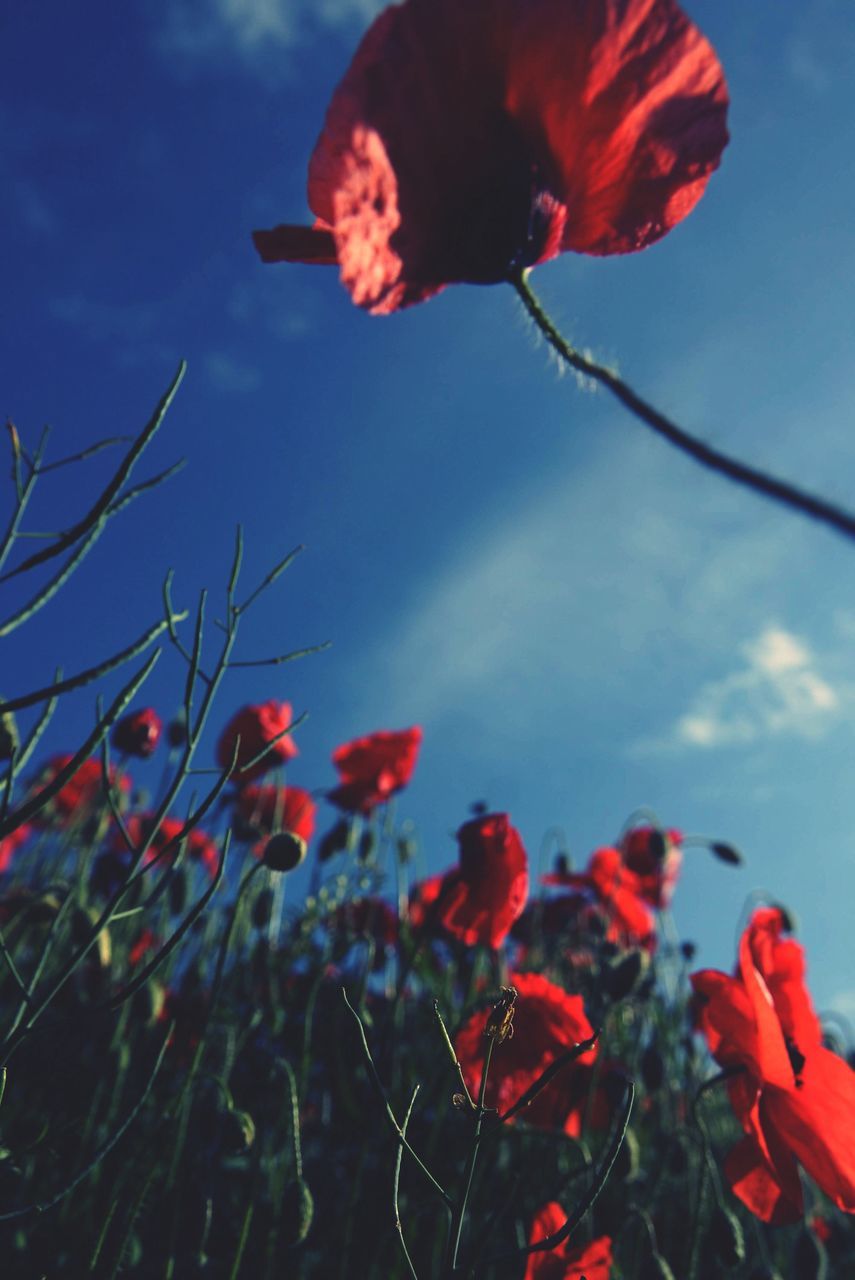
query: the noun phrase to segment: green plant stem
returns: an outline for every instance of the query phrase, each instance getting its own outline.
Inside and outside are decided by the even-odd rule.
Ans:
[[[454,1208],[450,1234],[450,1258],[449,1273],[453,1274],[457,1268],[457,1262],[468,1200],[471,1188],[480,1147],[482,1126],[485,1109],[486,1086],[495,1040],[492,1035],[487,1038],[482,1075],[474,1123],[472,1142],[464,1173],[462,1194]]]
[[[516,273],[510,280],[527,312],[549,344],[567,365],[604,386],[633,414],[664,439],[705,467],[784,506],[831,528],[849,538],[855,538],[855,515],[844,509],[715,449],[684,430],[647,402],[622,380],[613,370],[590,359],[577,350],[561,335],[530,286],[527,269]]]
[[[418,1280],[418,1276],[406,1244],[400,1217],[398,1201],[400,1174],[404,1146],[403,1141],[399,1141],[396,1154],[393,1178],[393,1211],[395,1228],[408,1269],[413,1280]],[[401,1126],[402,1138],[405,1138],[406,1132],[420,1086],[416,1083]]]

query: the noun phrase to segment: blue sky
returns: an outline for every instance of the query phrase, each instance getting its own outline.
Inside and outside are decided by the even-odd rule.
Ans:
[[[700,942],[702,962],[727,967],[746,895],[763,887],[797,911],[818,1003],[855,1013],[851,952],[855,547],[702,472],[651,437],[617,405],[559,374],[508,288],[458,287],[395,318],[370,318],[353,307],[332,270],[261,266],[248,239],[252,228],[305,219],[305,169],[330,94],[375,6],[365,0],[226,0],[72,6],[52,0],[6,8],[0,128],[3,410],[30,443],[49,421],[55,458],[102,436],[139,430],[182,356],[190,371],[147,464],[150,473],[185,455],[190,465],[167,486],[120,516],[69,592],[6,645],[4,690],[47,683],[58,660],[71,672],[125,644],[158,615],[161,577],[173,565],[176,602],[192,606],[200,586],[224,584],[237,519],[245,524],[247,583],[298,542],[308,549],[248,622],[242,653],[248,659],[332,639],[328,653],[273,671],[234,672],[214,731],[239,704],[277,696],[309,712],[290,779],[309,788],[333,783],[329,752],[339,741],[379,727],[425,726],[422,762],[401,809],[417,820],[429,869],[454,861],[453,832],[474,799],[511,812],[536,866],[543,832],[561,825],[577,862],[611,839],[634,808],[651,804],[667,824],[732,839],[749,859],[739,873],[692,853],[674,906],[681,931]],[[731,144],[698,209],[661,243],[636,256],[602,261],[569,255],[534,272],[533,283],[568,336],[609,362],[665,411],[718,445],[855,507],[855,341],[852,328],[855,33],[847,0],[697,0],[684,6],[717,47],[731,86]],[[78,513],[109,465],[102,455],[74,476],[45,478],[29,527],[54,527]],[[50,747],[72,747],[92,720],[92,695],[82,692],[63,706]],[[180,663],[165,653],[145,697],[167,715],[181,694]]]

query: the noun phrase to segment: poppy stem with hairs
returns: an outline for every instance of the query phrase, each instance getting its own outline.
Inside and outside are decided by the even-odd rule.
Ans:
[[[449,1239],[450,1249],[449,1275],[453,1275],[457,1268],[457,1262],[469,1195],[471,1188],[481,1140],[481,1135],[485,1106],[486,1088],[491,1059],[496,1040],[495,1036],[489,1035],[485,1049],[484,1062],[475,1117],[471,1147],[464,1173],[461,1196],[455,1206]]]
[[[622,404],[655,432],[702,465],[746,487],[829,527],[849,538],[855,539],[855,514],[800,489],[763,471],[750,466],[710,446],[684,430],[644,400],[612,370],[588,358],[574,348],[559,332],[530,286],[527,269],[520,269],[509,278],[531,319],[562,360],[575,370],[608,388]]]

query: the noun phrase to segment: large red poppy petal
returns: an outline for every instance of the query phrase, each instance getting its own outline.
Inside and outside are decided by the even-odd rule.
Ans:
[[[780,1162],[773,1166],[765,1157],[755,1137],[749,1135],[742,1139],[730,1152],[724,1162],[725,1175],[734,1193],[757,1218],[772,1225],[782,1225],[797,1222],[803,1216],[803,1200],[795,1160],[783,1153]]]
[[[252,240],[263,263],[287,262],[332,265],[338,262],[335,241],[331,231],[313,227],[286,225],[281,225],[269,230],[252,232]]]
[[[806,1059],[801,1077],[801,1087],[784,1091],[769,1089],[764,1094],[765,1111],[805,1169],[835,1204],[845,1212],[855,1212],[855,1073],[843,1059],[823,1048],[815,1048]]]
[[[759,1076],[764,1083],[786,1089],[793,1085],[794,1075],[780,1021],[767,985],[755,964],[752,952],[752,929],[750,924],[741,937],[739,948],[739,972],[752,1009],[757,1032],[756,1045],[756,1063]]]
[[[741,981],[717,970],[701,970],[690,975],[693,989],[701,998],[697,1010],[698,1027],[706,1037],[711,1053],[723,1067],[749,1063],[755,1074],[759,1074],[756,1025],[752,1006]]]
[[[518,9],[505,103],[542,165],[547,187],[569,210],[561,247],[598,255],[636,251],[657,240],[689,213],[698,201],[728,139],[725,122],[728,99],[724,76],[712,47],[671,0],[559,0],[530,0]]]

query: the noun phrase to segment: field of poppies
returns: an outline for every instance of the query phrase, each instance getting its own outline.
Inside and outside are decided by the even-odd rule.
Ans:
[[[210,753],[202,737],[247,609],[288,568],[289,556],[243,598],[239,536],[214,660],[201,603],[191,644],[183,642],[166,583],[164,619],[108,662],[3,702],[0,927],[2,1033],[0,1207],[4,1276],[384,1276],[583,1277],[846,1276],[855,1262],[854,1073],[834,1032],[819,1023],[805,981],[805,959],[785,908],[769,901],[746,917],[732,973],[692,969],[693,947],[679,942],[669,910],[689,841],[648,812],[635,815],[581,867],[556,847],[551,872],[532,885],[527,852],[509,814],[474,805],[457,829],[458,863],[425,878],[415,828],[398,818],[423,745],[420,727],[370,732],[331,751],[339,784],[310,791],[287,782],[287,766],[297,752],[291,706],[275,699],[235,710]],[[160,639],[186,668],[185,705],[168,723],[143,698],[149,655],[75,750],[50,750],[51,718],[62,696],[141,658]],[[18,563],[41,586],[4,626],[14,630],[51,600],[121,503],[124,462],[83,523],[59,571],[42,555]],[[8,556],[38,463],[12,435],[19,508],[2,552]],[[135,786],[134,765],[159,756],[165,768],[155,795]],[[729,841],[706,842],[727,875],[741,855]],[[168,394],[127,456],[142,449],[170,403]],[[315,830],[320,803],[339,815],[326,831]]]
[[[428,876],[406,798],[423,746],[420,726],[375,728],[330,749],[337,785],[294,786],[287,776],[300,736],[291,705],[274,697],[224,711],[224,677],[240,661],[239,628],[255,601],[289,569],[291,554],[247,589],[241,532],[213,623],[201,599],[195,618],[176,611],[166,577],[162,618],[123,651],[35,690],[5,688],[0,707],[0,1276],[14,1280],[133,1277],[498,1280],[762,1280],[855,1276],[855,1069],[838,1027],[821,1023],[808,992],[805,957],[786,906],[767,899],[746,910],[730,972],[697,967],[670,914],[685,852],[717,859],[723,876],[741,862],[737,833],[698,842],[647,810],[622,818],[582,864],[553,840],[550,872],[536,878],[512,815],[477,804],[446,819],[457,830],[457,863]],[[599,255],[635,252],[665,235],[699,200],[726,144],[727,88],[715,52],[672,0],[407,0],[376,19],[332,101],[308,174],[313,227],[282,226],[253,234],[262,261],[336,263],[354,303],[377,315],[422,302],[454,282],[510,283],[561,360],[603,385],[644,423],[707,467],[851,536],[855,522],[846,512],[699,443],[562,338],[529,286],[529,268],[567,250]],[[81,520],[27,555],[26,505],[44,470],[43,451],[9,425],[12,511],[0,548],[0,570],[18,593],[0,636],[19,630],[46,606],[74,608],[74,572],[120,510],[166,477],[129,487],[130,472],[157,430],[183,378],[183,365],[151,419]],[[51,720],[65,695],[123,674],[84,741],[56,742]],[[185,692],[180,712],[147,704],[146,682],[161,648],[182,668]],[[150,790],[135,782],[135,768],[160,760],[161,782]],[[264,668],[309,655],[303,650],[250,664]]]

